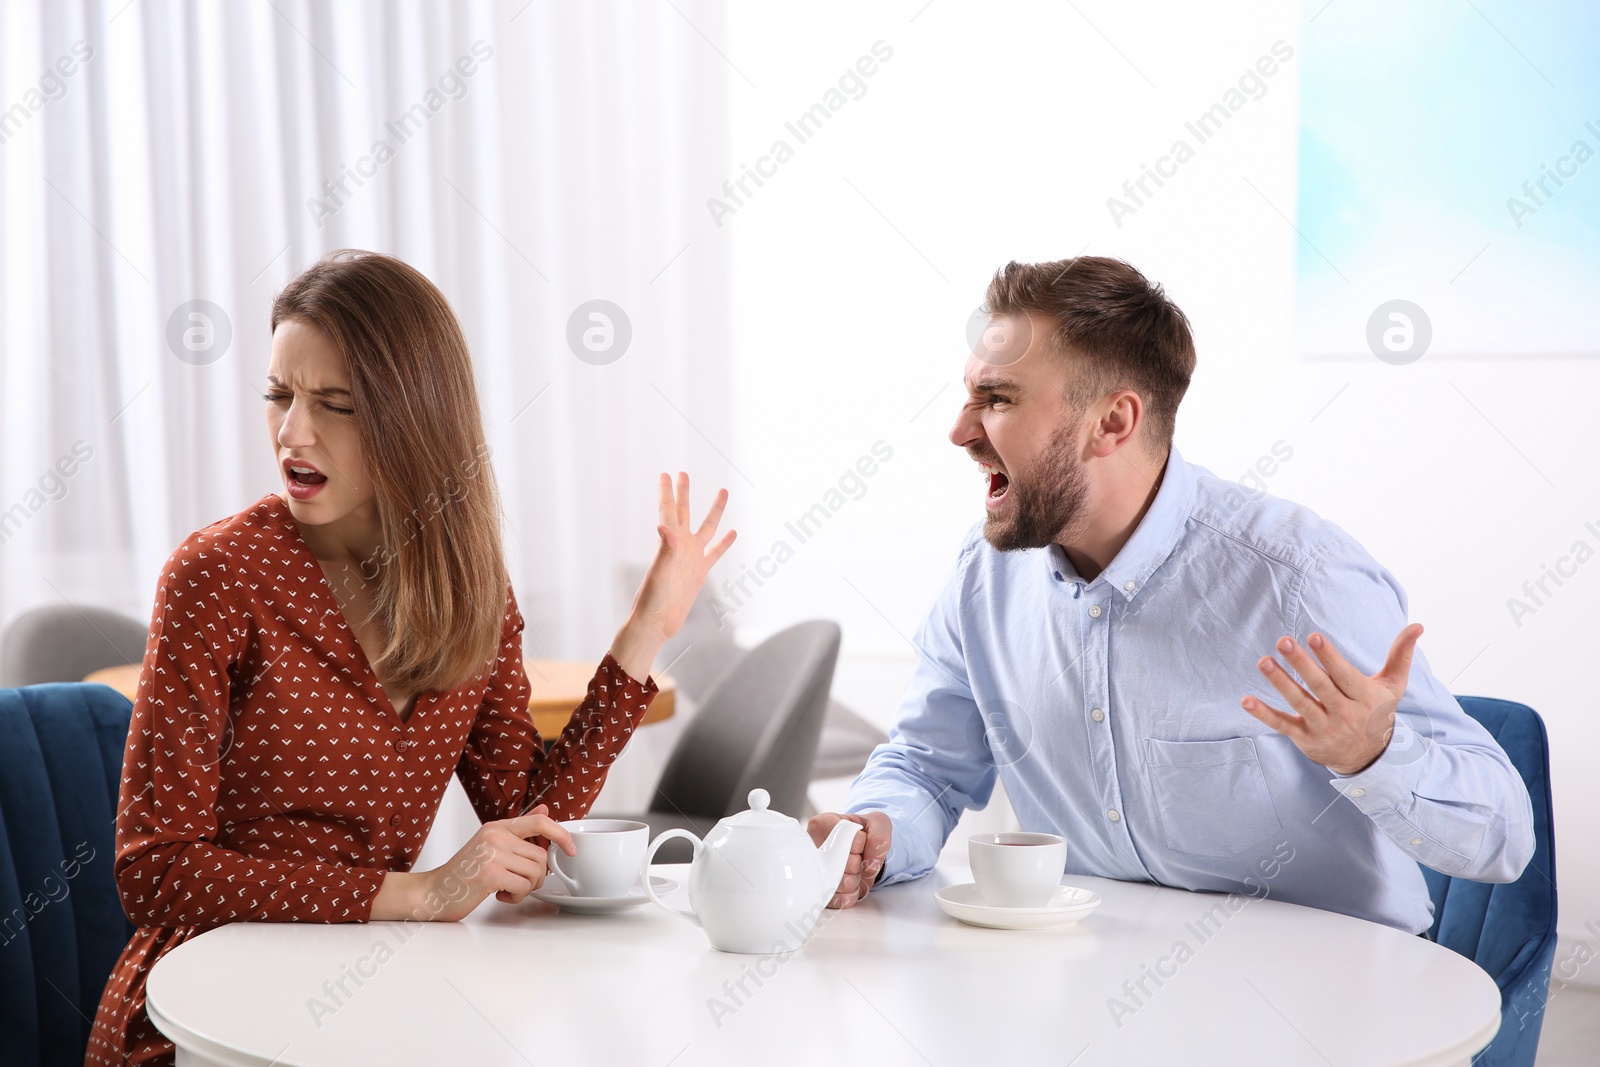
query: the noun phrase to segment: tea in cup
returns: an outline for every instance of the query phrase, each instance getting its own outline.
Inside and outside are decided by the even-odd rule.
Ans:
[[[573,896],[603,898],[624,896],[636,885],[649,837],[649,826],[643,822],[614,819],[584,819],[564,822],[560,824],[571,834],[577,855],[567,856],[558,845],[552,844],[548,852],[549,871]]]
[[[1067,846],[1064,838],[1054,834],[1025,832],[978,833],[969,839],[969,864],[980,893],[988,905],[997,907],[1038,908],[1048,905],[1065,869]]]

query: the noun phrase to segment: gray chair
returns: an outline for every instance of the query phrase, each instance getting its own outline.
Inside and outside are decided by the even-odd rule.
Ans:
[[[778,633],[742,655],[708,690],[669,757],[647,813],[605,816],[637,819],[649,823],[653,836],[669,828],[684,828],[702,837],[722,818],[746,808],[748,791],[758,787],[769,791],[771,808],[797,818],[803,811],[841,639],[840,627],[832,621],[803,622]],[[674,841],[663,847],[657,862],[685,862],[691,857],[688,842]]]
[[[63,605],[43,607],[22,614],[7,627],[0,643],[0,689],[54,682],[76,682],[100,668],[143,661],[148,635],[147,625],[115,612],[96,607]]]
[[[733,627],[724,619],[720,624],[710,603],[712,596],[707,586],[695,600],[681,630],[664,644],[656,661],[672,674],[679,694],[698,705],[714,683],[746,653],[734,642]],[[889,739],[887,733],[839,701],[830,697],[825,713],[815,761],[811,774],[812,779],[854,777],[863,769],[872,750]],[[616,572],[619,611],[626,615],[633,591],[642,583],[645,568],[636,564],[621,564]],[[809,806],[786,814],[810,814]]]
[[[877,746],[888,741],[888,733],[836,700],[830,700],[812,772],[813,779],[854,777],[863,770],[870,755]]]

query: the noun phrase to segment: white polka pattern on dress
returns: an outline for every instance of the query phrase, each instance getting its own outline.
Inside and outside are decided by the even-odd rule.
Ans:
[[[172,1046],[149,1022],[143,1007],[147,969],[165,952],[205,929],[231,921],[366,922],[386,870],[409,871],[431,826],[452,769],[483,821],[513,817],[543,801],[557,820],[586,815],[610,767],[657,692],[653,679],[641,685],[606,656],[586,696],[548,755],[531,722],[521,643],[524,621],[508,587],[500,652],[488,673],[451,690],[420,693],[407,721],[396,716],[284,500],[271,493],[247,510],[195,533],[168,560],[159,587],[125,754],[117,830],[116,876],[123,906],[139,928],[107,981],[85,1064],[171,1062]]]

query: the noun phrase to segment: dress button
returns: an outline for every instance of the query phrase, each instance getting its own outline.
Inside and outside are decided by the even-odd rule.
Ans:
[[[1119,822],[1121,818],[1120,813],[1115,809],[1110,809],[1108,812],[1108,818],[1114,822]]]
[[[406,749],[407,745],[406,741],[402,739],[398,739],[393,742],[393,747],[395,751],[403,753]]]
[[[1353,798],[1357,798],[1364,796],[1365,790],[1359,787],[1350,790],[1348,795]]]
[[[1089,611],[1089,615],[1094,618],[1100,617],[1102,613],[1102,609],[1098,604],[1090,605]]]
[[[392,827],[397,827],[400,822],[400,816],[397,812],[391,815],[388,824]]]
[[[1092,709],[1091,715],[1092,719],[1097,722],[1103,721],[1105,717],[1103,710],[1099,708]]]

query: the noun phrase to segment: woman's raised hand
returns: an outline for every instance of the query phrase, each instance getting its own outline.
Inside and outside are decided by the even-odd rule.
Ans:
[[[728,498],[726,489],[719,490],[703,522],[696,528],[691,527],[690,486],[688,474],[679,472],[675,487],[669,475],[662,473],[659,480],[659,546],[635,598],[630,615],[613,646],[612,655],[629,675],[639,680],[645,677],[661,644],[680,629],[709,572],[736,539],[736,531],[730,530],[720,538],[715,538]]]

